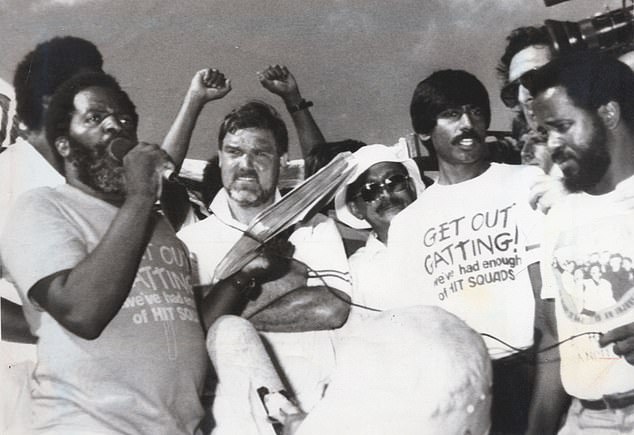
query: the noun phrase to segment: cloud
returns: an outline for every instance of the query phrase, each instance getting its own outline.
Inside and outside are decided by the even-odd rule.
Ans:
[[[60,7],[74,7],[84,5],[84,4],[95,3],[102,0],[39,0],[33,2],[30,7],[31,11],[36,12],[40,12]]]

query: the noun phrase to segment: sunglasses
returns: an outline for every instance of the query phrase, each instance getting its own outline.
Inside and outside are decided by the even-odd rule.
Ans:
[[[377,200],[380,196],[383,190],[389,193],[399,192],[407,189],[408,187],[409,176],[401,174],[395,174],[386,178],[381,182],[374,182],[366,183],[362,185],[357,196],[359,196],[366,202],[372,202]]]
[[[533,68],[514,80],[508,83],[501,89],[500,96],[505,106],[509,108],[513,108],[519,104],[518,98],[519,92],[519,86],[523,84],[523,80],[536,70],[540,68]]]

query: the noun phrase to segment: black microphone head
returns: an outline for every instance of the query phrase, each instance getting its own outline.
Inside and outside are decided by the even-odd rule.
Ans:
[[[118,138],[113,139],[108,146],[107,150],[110,157],[121,163],[124,157],[136,144],[132,141],[128,139],[120,137],[116,137]]]

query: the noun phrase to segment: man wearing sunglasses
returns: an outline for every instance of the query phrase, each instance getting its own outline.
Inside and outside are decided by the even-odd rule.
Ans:
[[[520,142],[522,163],[539,166],[548,173],[553,165],[546,146],[544,134],[538,132],[532,105],[533,98],[524,86],[520,82],[521,76],[547,63],[553,56],[550,39],[545,29],[529,26],[515,29],[508,35],[506,49],[499,62],[497,68],[498,75],[505,82],[500,95],[504,104],[515,112],[516,116],[513,120],[513,134]]]
[[[493,364],[492,433],[523,433],[526,427],[534,375],[534,337],[536,298],[540,289],[537,248],[540,242],[542,214],[531,209],[528,203],[528,194],[536,176],[544,173],[535,167],[488,163],[484,136],[490,121],[490,110],[488,93],[480,81],[465,71],[443,70],[434,73],[418,84],[412,99],[410,110],[414,129],[422,140],[430,142],[436,151],[439,169],[439,180],[419,195],[418,199],[394,219],[389,231],[388,250],[396,289],[416,289],[409,297],[412,304],[426,304],[439,306],[455,314],[477,331],[494,337],[484,336]]]
[[[364,247],[357,250],[349,259],[353,283],[352,302],[377,309],[385,309],[393,305],[393,299],[399,296],[397,292],[393,292],[383,279],[386,275],[386,271],[382,264],[386,266],[387,236],[392,219],[416,199],[419,192],[423,191],[425,187],[416,164],[411,159],[400,159],[390,147],[377,144],[362,147],[353,154],[357,164],[355,173],[344,188],[339,191],[335,197],[336,216],[338,220],[355,229],[373,229]]]

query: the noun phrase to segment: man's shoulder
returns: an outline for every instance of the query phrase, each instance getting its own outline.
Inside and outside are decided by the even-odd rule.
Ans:
[[[224,227],[228,226],[221,221],[213,214],[199,221],[186,226],[180,229],[177,233],[178,237],[182,239],[186,239],[194,237],[199,237],[201,233],[208,231],[208,229],[216,227]]]
[[[26,191],[20,194],[16,200],[13,208],[17,210],[23,210],[41,206],[43,204],[55,204],[63,201],[63,195],[60,195],[59,187],[41,186]]]
[[[490,167],[487,171],[490,177],[500,178],[505,184],[518,182],[524,184],[529,184],[537,180],[537,178],[544,175],[543,170],[537,166],[531,165],[522,165],[498,163],[491,163]],[[505,187],[503,185],[499,187]]]
[[[309,227],[315,227],[321,225],[334,225],[335,221],[331,218],[321,213],[316,213],[316,214],[307,219],[303,220],[296,228]]]
[[[340,238],[340,235],[335,222],[332,218],[326,216],[320,213],[318,213],[313,216],[303,221],[296,225],[290,238],[290,240],[296,239],[295,240],[317,237],[326,236],[330,237],[334,234]]]

